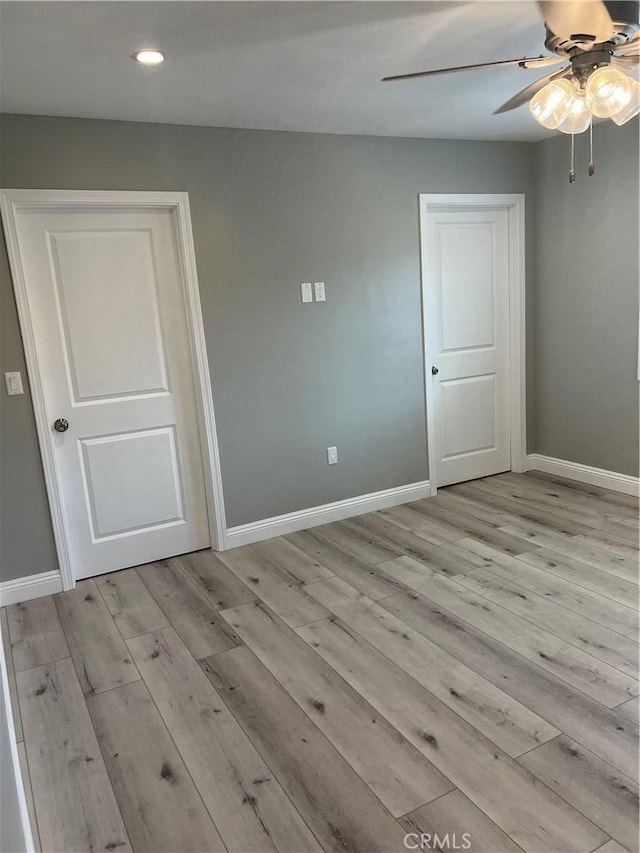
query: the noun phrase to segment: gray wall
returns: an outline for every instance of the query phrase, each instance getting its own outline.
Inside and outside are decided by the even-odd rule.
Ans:
[[[423,479],[426,471],[419,280],[417,196],[419,192],[524,192],[527,196],[527,357],[529,450],[630,474],[638,474],[638,383],[636,378],[638,302],[638,124],[618,128],[607,122],[596,128],[597,175],[589,180],[584,169],[586,137],[578,139],[579,181],[570,187],[566,180],[568,139],[559,136],[535,145],[290,134],[7,115],[1,120],[0,179],[4,187],[175,190],[190,192],[199,277],[219,433],[228,523],[232,525]],[[49,570],[56,562],[29,395],[7,398],[3,388],[0,394],[0,470],[2,477],[0,565],[3,580]],[[5,249],[0,237],[0,371],[25,369]],[[328,303],[301,306],[297,287],[302,280],[325,280]],[[325,447],[338,445],[340,465],[326,466]]]
[[[5,579],[47,571],[57,568],[57,563],[35,427],[34,417],[26,375],[24,356],[17,319],[3,233],[0,237],[0,372],[20,370],[23,378],[24,396],[7,397],[3,375],[0,390],[0,578]]]
[[[536,352],[536,450],[543,454],[632,475],[638,475],[639,407],[637,375],[639,292],[638,237],[639,232],[638,121],[619,128],[609,120],[594,127],[596,175],[587,176],[587,133],[576,140],[577,180],[572,186],[568,184],[569,139],[560,135],[536,145],[538,194],[537,215]]]
[[[534,191],[533,144],[414,140],[247,131],[43,117],[4,116],[1,127],[1,178],[3,187],[189,191],[201,294],[218,428],[228,524],[234,525],[427,478],[420,312],[418,197],[419,192],[525,192],[528,205],[529,278],[533,276],[534,219],[531,207]],[[49,570],[56,565],[37,456],[33,417],[28,398],[3,398],[1,427],[3,496],[1,565],[4,578]],[[24,368],[10,283],[4,268],[2,295],[2,371]],[[326,281],[327,303],[302,306],[299,300],[300,281]],[[326,466],[326,446],[338,445],[340,464]]]

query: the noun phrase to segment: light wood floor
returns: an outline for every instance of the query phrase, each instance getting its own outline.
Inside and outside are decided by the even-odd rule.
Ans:
[[[437,497],[215,555],[205,551],[84,581],[73,591],[5,608],[1,620],[12,650],[12,684],[20,705],[16,716],[24,774],[30,785],[37,841],[43,851],[290,851],[403,851],[405,833],[448,834],[448,848],[481,851],[628,851],[638,850],[638,680],[638,506],[633,498],[556,478],[506,474],[441,490]]]

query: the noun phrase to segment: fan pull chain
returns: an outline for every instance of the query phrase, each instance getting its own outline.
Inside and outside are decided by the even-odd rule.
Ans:
[[[589,127],[589,138],[590,156],[590,160],[588,166],[588,172],[589,176],[593,176],[595,173],[595,166],[593,152],[593,123],[591,120]]]
[[[571,134],[571,147],[570,162],[569,179],[569,183],[574,183],[576,178],[574,166],[575,144],[575,134]]]

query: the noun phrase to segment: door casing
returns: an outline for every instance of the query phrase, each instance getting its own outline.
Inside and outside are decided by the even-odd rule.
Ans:
[[[427,330],[427,295],[430,284],[427,273],[427,213],[434,211],[454,212],[458,210],[508,210],[509,289],[509,351],[510,373],[509,385],[510,399],[510,448],[511,470],[515,472],[525,472],[526,440],[526,372],[525,329],[525,194],[419,194],[422,317],[425,395],[427,432],[427,454],[431,497],[437,494],[436,469],[436,453],[434,433],[434,408],[435,404],[434,381],[429,366],[434,363],[434,354],[430,351]]]
[[[39,368],[27,288],[17,234],[17,217],[20,211],[39,209],[73,210],[78,212],[88,208],[116,208],[169,210],[174,218],[191,358],[195,381],[198,426],[211,542],[214,549],[223,550],[227,547],[225,509],[214,411],[192,233],[188,194],[179,192],[162,192],[4,189],[0,191],[1,211],[20,325],[25,351],[25,357],[55,541],[63,590],[74,589],[75,577],[71,562],[61,494],[56,467],[50,427],[46,414],[41,372]]]

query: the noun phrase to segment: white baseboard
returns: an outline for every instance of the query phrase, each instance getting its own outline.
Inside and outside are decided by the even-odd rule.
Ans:
[[[55,570],[21,578],[0,582],[0,607],[56,593],[62,591],[62,580],[60,570]]]
[[[278,516],[230,528],[226,532],[227,548],[233,548],[328,523],[412,501],[430,497],[430,484],[428,480],[411,484],[363,495]]]
[[[634,496],[640,495],[640,478],[607,470],[542,455],[536,453],[526,455],[526,470],[535,470],[619,492]]]

